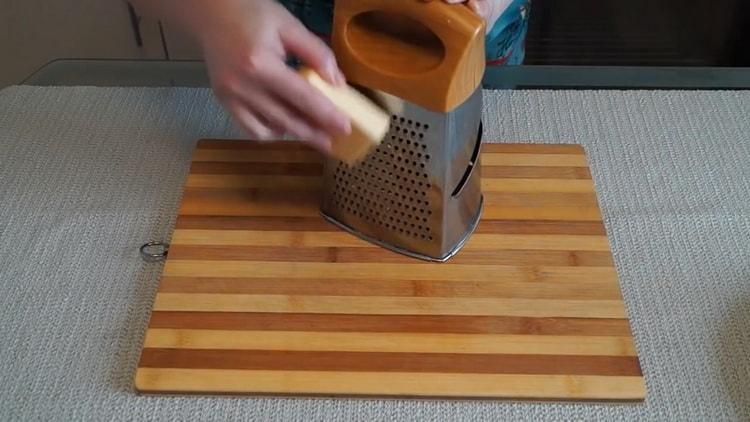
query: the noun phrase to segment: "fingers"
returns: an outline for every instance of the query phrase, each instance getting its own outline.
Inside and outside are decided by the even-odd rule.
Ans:
[[[332,102],[294,71],[286,66],[283,60],[285,55],[294,55],[315,70],[330,83],[345,83],[334,56],[329,47],[289,15],[288,22],[283,19],[276,23],[282,26],[277,30],[278,38],[262,38],[255,44],[250,43],[245,48],[239,47],[234,50],[247,50],[242,54],[223,56],[219,55],[208,63],[214,91],[236,120],[239,126],[253,138],[267,140],[288,133],[309,143],[317,149],[327,152],[331,150],[331,136],[350,133],[351,126],[348,118],[334,106]]]
[[[300,139],[313,143],[320,149],[330,148],[331,135],[346,134],[350,133],[350,122],[330,101],[276,57],[267,56],[263,59],[254,60],[252,65],[236,74],[224,74],[214,75],[215,91],[222,101],[230,110],[244,130],[257,139],[269,139],[284,133],[288,133]]]
[[[285,106],[279,103],[276,99],[271,97],[268,93],[256,90],[249,95],[243,95],[243,102],[258,115],[262,116],[270,125],[280,128],[293,135],[304,139],[313,135],[313,129],[303,121],[294,117]]]
[[[281,40],[287,52],[297,57],[304,63],[313,69],[330,83],[339,85],[345,83],[345,78],[338,66],[334,54],[326,44],[297,21],[295,21],[281,32]]]
[[[348,117],[338,110],[334,104],[293,70],[283,65],[264,75],[262,82],[264,86],[268,87],[281,99],[295,108],[297,113],[305,117],[311,125],[333,135],[348,135],[351,131],[351,125]]]
[[[309,140],[302,140],[309,145],[322,152],[329,155],[332,150],[332,143],[330,139],[323,141],[318,138],[313,138]]]
[[[276,137],[278,135],[265,124],[258,119],[246,106],[238,102],[234,101],[227,105],[227,108],[235,119],[240,128],[253,138],[259,140],[270,140]]]
[[[487,31],[489,31],[501,13],[512,0],[441,0],[448,4],[466,4],[470,9],[487,22]],[[426,2],[433,1],[431,0],[421,0]]]
[[[487,23],[487,32],[490,32],[498,20],[511,5],[514,0],[470,0],[470,7],[477,13],[484,18]]]
[[[311,125],[333,135],[340,134],[349,134],[351,130],[349,119],[334,106],[330,101],[295,72],[285,66],[273,66],[270,72],[263,73],[261,77],[264,85],[271,88],[277,96],[288,104],[293,105],[296,110],[307,118]],[[330,83],[337,84],[345,84],[345,77],[338,67],[334,54],[326,44],[297,21],[293,20],[280,34],[282,43],[287,53],[295,56],[319,74]]]
[[[442,0],[446,3],[451,4],[456,4],[465,3],[470,0]],[[433,0],[421,0],[424,2],[430,2]]]
[[[281,132],[288,133],[301,140],[307,141],[322,146],[330,145],[331,141],[330,137],[327,133],[312,126],[304,119],[299,117],[300,113],[290,107],[270,92],[260,90],[256,90],[248,95],[242,95],[242,102],[255,116],[259,117],[265,122],[269,128],[280,128],[275,132]]]
[[[489,19],[492,14],[491,6],[489,2],[485,0],[469,0],[468,5],[475,13],[486,20]]]
[[[289,127],[293,130],[286,130],[290,133],[296,136],[302,141],[306,142],[315,148],[325,153],[331,152],[331,141],[329,136],[324,132],[310,128],[305,129],[300,127],[306,125],[302,122],[293,120],[284,122],[288,115],[278,106],[268,106],[268,104],[262,105],[264,112],[273,116],[272,120],[268,120],[253,111],[258,109],[257,100],[255,105],[249,104],[239,101],[233,101],[227,107],[241,129],[254,139],[263,141],[279,139],[285,131],[282,127]],[[269,112],[266,110],[274,110]]]

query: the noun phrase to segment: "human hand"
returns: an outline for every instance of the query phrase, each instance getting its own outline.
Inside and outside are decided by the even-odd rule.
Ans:
[[[263,140],[273,139],[287,133],[306,141],[321,150],[330,151],[332,135],[348,135],[351,130],[349,119],[325,97],[285,64],[286,56],[294,56],[314,70],[330,83],[342,84],[346,81],[338,67],[334,55],[327,45],[309,31],[282,6],[271,0],[189,0],[191,4],[181,7],[193,7],[197,14],[188,26],[202,47],[214,91],[218,99],[231,113],[239,125],[252,137]]]
[[[442,0],[445,2],[451,4],[457,4],[464,3],[485,20],[486,24],[486,31],[489,32],[502,14],[509,6],[512,2],[512,0]],[[423,0],[427,2],[432,0]]]

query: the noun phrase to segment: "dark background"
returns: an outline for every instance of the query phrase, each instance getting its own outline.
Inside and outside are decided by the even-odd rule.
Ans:
[[[693,66],[750,67],[750,0],[532,0],[525,65],[603,65],[626,66]]]

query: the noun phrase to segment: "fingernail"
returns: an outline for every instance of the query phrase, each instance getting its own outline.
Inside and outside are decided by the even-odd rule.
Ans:
[[[256,136],[258,140],[268,140],[273,137],[273,133],[268,129],[266,128],[262,128],[264,129],[260,129],[256,130]]]
[[[321,132],[319,132],[309,140],[309,143],[322,152],[328,154],[332,151],[332,142],[331,138],[327,135]]]
[[[350,119],[343,115],[344,114],[339,114],[340,117],[336,117],[335,126],[341,134],[348,135],[352,132]]]
[[[295,134],[299,140],[307,140],[311,139],[315,136],[315,132],[313,129],[308,127],[301,130],[297,133]]]
[[[327,63],[326,67],[326,71],[328,75],[329,80],[332,81],[336,81],[337,79],[337,66],[335,60],[336,59],[330,58]]]
[[[342,76],[339,69],[335,59],[331,58],[328,62],[326,69],[330,81],[339,86],[342,82]]]
[[[328,154],[332,152],[332,142],[330,138],[323,141],[319,144],[323,152],[324,152]]]

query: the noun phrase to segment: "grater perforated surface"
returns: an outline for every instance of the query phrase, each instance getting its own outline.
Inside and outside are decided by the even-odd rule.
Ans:
[[[321,202],[321,213],[330,222],[368,241],[400,253],[425,260],[444,262],[458,252],[475,228],[480,217],[483,203],[477,157],[481,143],[481,91],[479,87],[467,101],[451,112],[443,113],[428,110],[381,91],[367,90],[369,94],[391,114],[391,128],[380,145],[361,162],[352,166],[332,158],[325,161],[323,195]]]
[[[362,162],[355,166],[339,163],[334,172],[335,186],[332,199],[335,206],[348,213],[386,230],[423,240],[433,240],[432,213],[429,195],[431,185],[427,170],[431,159],[430,152],[425,139],[429,134],[430,125],[392,114],[391,129],[379,147]]]

